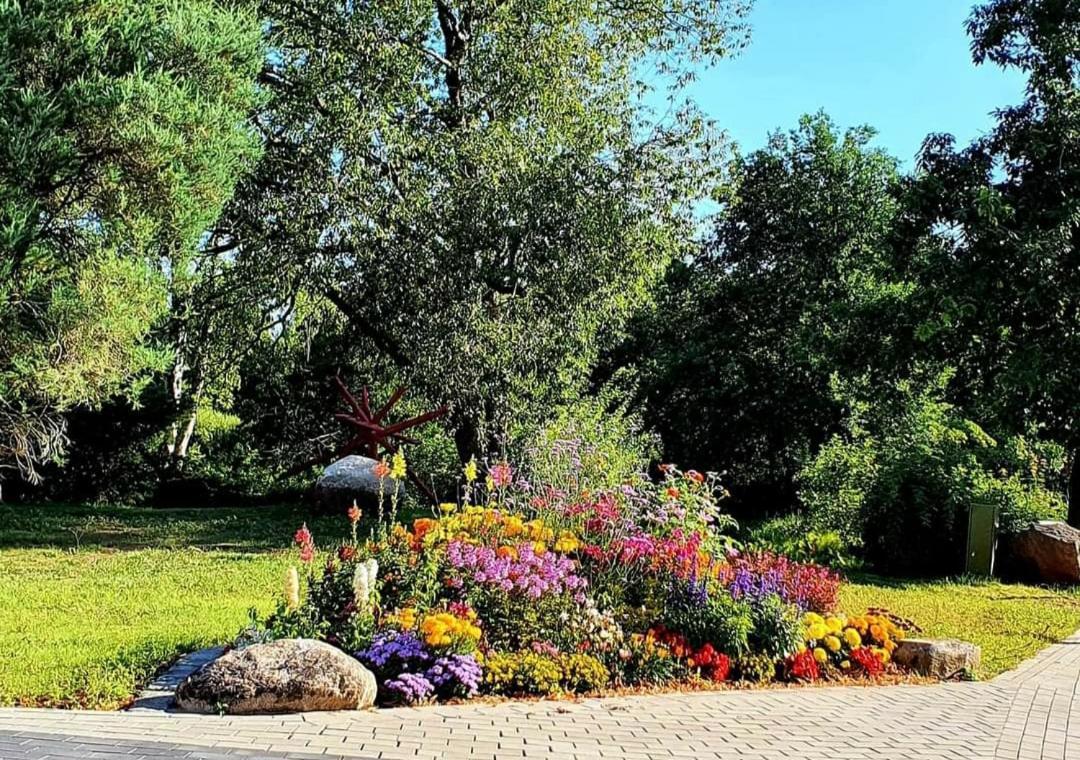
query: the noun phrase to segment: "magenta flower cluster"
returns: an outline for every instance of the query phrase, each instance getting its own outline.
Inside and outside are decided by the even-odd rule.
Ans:
[[[584,600],[585,579],[577,575],[575,562],[566,556],[552,552],[537,553],[531,544],[523,543],[516,547],[514,553],[505,552],[499,553],[490,547],[471,544],[460,541],[451,541],[447,547],[447,560],[453,568],[471,574],[471,580],[476,583],[497,587],[508,593],[521,592],[533,598],[538,598],[546,594],[559,594],[572,591],[580,602]]]

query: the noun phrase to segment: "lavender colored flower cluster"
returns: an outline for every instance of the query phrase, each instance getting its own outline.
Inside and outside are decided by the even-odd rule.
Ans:
[[[472,697],[478,692],[482,676],[482,669],[480,665],[472,655],[464,655],[456,654],[440,658],[428,669],[425,675],[439,695],[443,697]]]
[[[383,686],[384,697],[387,701],[408,704],[415,704],[437,696],[441,698],[460,697],[472,697],[478,692],[482,676],[482,668],[472,655],[451,655],[437,659],[424,673],[404,672],[384,681]]]
[[[576,563],[566,556],[550,552],[537,554],[530,543],[523,543],[516,547],[513,553],[499,552],[489,547],[470,544],[460,541],[451,541],[447,548],[447,558],[452,567],[460,570],[471,571],[474,582],[498,587],[507,592],[521,591],[533,598],[538,598],[546,594],[559,594],[565,592],[574,592],[577,599],[583,602],[586,580],[575,573]]]
[[[434,692],[434,687],[430,680],[423,675],[407,672],[384,682],[384,688],[389,697],[390,701],[396,701],[408,704],[415,704],[430,698]]]
[[[413,633],[392,631],[378,633],[368,648],[356,653],[358,659],[378,675],[407,672],[414,673],[422,671],[430,662],[432,658],[422,642]]]
[[[777,572],[770,570],[761,573],[757,573],[745,567],[741,567],[736,570],[729,584],[729,589],[733,598],[738,599],[745,599],[749,601],[759,601],[766,596],[779,593],[781,586],[781,580]]]
[[[482,668],[473,656],[456,654],[435,659],[421,640],[410,632],[384,631],[376,636],[368,648],[356,653],[356,657],[374,672],[382,683],[382,699],[394,703],[415,704],[436,696],[443,698],[473,696],[478,692],[482,677]]]

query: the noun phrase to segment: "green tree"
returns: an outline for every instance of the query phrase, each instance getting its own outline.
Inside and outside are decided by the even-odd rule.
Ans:
[[[341,4],[327,0],[268,0],[264,5],[272,53],[264,76],[273,97],[258,121],[266,146],[265,159],[229,209],[221,244],[234,246],[239,260],[265,268],[334,304],[349,323],[339,353],[341,364],[358,366],[372,354],[391,360],[394,373],[427,398],[454,405],[450,423],[461,456],[491,447],[513,414],[532,417],[581,390],[600,346],[614,339],[674,255],[683,250],[692,224],[691,199],[706,191],[712,180],[716,140],[698,115],[686,108],[667,121],[654,119],[642,105],[647,88],[638,75],[657,68],[676,84],[688,73],[687,62],[724,56],[745,42],[744,3],[734,0],[663,0],[659,2],[592,0],[439,0]]]
[[[252,11],[235,2],[140,0],[0,1],[0,441],[0,468],[14,468],[35,480],[39,463],[60,455],[64,442],[64,411],[79,405],[93,405],[121,390],[143,369],[160,366],[166,357],[146,344],[145,335],[166,304],[163,276],[180,277],[193,250],[230,195],[238,174],[256,156],[257,144],[245,122],[257,99],[255,81],[262,59],[259,24]]]
[[[736,496],[787,506],[794,500],[793,477],[840,421],[842,411],[829,389],[830,376],[840,368],[856,372],[887,367],[906,333],[904,311],[911,286],[895,280],[890,241],[898,209],[896,194],[899,178],[895,160],[869,144],[874,132],[865,127],[841,133],[825,115],[803,117],[797,130],[772,135],[767,147],[737,161],[717,214],[714,236],[693,261],[673,271],[656,312],[641,324],[630,352],[644,374],[640,394],[665,443],[667,456],[687,466],[729,471]]]
[[[1025,101],[999,112],[997,126],[989,135],[960,150],[949,135],[930,136],[922,151],[919,176],[913,181],[909,202],[912,230],[933,229],[912,245],[920,271],[923,322],[919,332],[927,355],[958,367],[952,399],[974,417],[1001,431],[1021,432],[1034,424],[1042,436],[1066,443],[1073,453],[1072,520],[1080,506],[1080,474],[1075,453],[1080,447],[1080,367],[1075,358],[1080,350],[1080,92],[1080,6],[1068,0],[993,0],[976,7],[968,23],[975,62],[1018,68],[1029,76]]]

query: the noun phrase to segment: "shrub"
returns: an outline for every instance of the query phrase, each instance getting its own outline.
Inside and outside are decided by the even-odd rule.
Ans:
[[[1061,467],[1064,457],[1059,447],[1016,436],[999,443],[975,423],[961,416],[955,408],[940,400],[942,379],[938,385],[916,392],[909,383],[900,385],[896,400],[877,406],[872,415],[856,404],[845,435],[834,437],[802,472],[800,494],[816,529],[836,531],[848,539],[862,542],[867,559],[887,571],[921,574],[946,574],[962,570],[967,514],[974,505],[996,505],[1003,531],[1017,530],[1034,519],[1061,518],[1065,509],[1063,498],[1047,486],[1053,472]]]
[[[784,602],[779,595],[774,593],[763,596],[750,605],[752,626],[748,641],[750,651],[762,653],[775,659],[783,658],[796,650],[801,641],[800,611],[795,605]]]
[[[849,569],[857,564],[850,543],[844,539],[838,531],[832,530],[818,531],[813,529],[807,517],[802,514],[791,514],[765,520],[749,528],[745,544],[748,550],[761,553],[765,552],[785,556],[798,562],[816,564],[835,569]]]

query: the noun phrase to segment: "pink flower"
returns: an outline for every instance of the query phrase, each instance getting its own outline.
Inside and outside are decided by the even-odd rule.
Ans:
[[[491,467],[490,472],[492,480],[496,487],[505,487],[511,484],[512,478],[512,471],[510,465],[505,462],[501,462]]]

